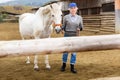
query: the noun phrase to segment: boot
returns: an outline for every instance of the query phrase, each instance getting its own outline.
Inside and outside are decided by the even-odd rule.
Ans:
[[[63,63],[62,68],[61,66],[61,71],[64,72],[66,67],[66,63]]]
[[[74,68],[74,64],[70,64],[71,68],[71,72],[73,73],[77,73],[77,72]]]

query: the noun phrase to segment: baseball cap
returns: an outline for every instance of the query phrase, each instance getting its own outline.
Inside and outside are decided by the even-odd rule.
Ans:
[[[69,8],[76,7],[77,7],[77,4],[73,2],[69,4]]]

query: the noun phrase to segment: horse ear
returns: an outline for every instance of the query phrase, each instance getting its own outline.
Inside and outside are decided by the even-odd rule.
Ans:
[[[63,3],[64,2],[60,2],[56,3],[60,6],[60,9],[62,9]]]
[[[50,7],[53,8],[51,4],[50,3]]]
[[[51,7],[50,6],[46,6],[43,10],[43,12],[42,10],[43,14],[47,14],[51,11]]]

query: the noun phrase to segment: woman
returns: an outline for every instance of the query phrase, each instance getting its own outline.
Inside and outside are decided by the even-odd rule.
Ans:
[[[83,30],[83,24],[82,17],[78,15],[77,14],[77,9],[78,11],[77,4],[75,3],[71,3],[70,2],[69,7],[70,14],[69,14],[65,16],[64,15],[63,21],[62,32],[64,33],[64,37],[66,37],[79,36],[79,32]],[[74,68],[75,62],[76,64],[76,54],[74,51],[71,55],[70,65],[71,67],[71,72],[73,73],[77,73],[77,72]],[[62,68],[61,66],[61,71],[65,71],[67,59],[68,57],[68,52],[64,52],[63,55],[62,59],[63,63]]]

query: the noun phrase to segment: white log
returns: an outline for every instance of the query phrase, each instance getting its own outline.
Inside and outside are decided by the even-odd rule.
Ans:
[[[74,52],[88,51],[105,50],[116,49],[120,49],[120,34],[115,34],[117,35],[109,35],[93,36],[89,36],[75,37],[71,37],[55,38],[51,38],[35,40],[24,40],[8,41],[0,41],[0,56],[3,57],[1,56],[16,55],[27,55],[40,54],[44,54],[42,53],[47,54],[54,53],[58,54],[56,53],[61,53],[66,51],[71,52],[76,51]]]

